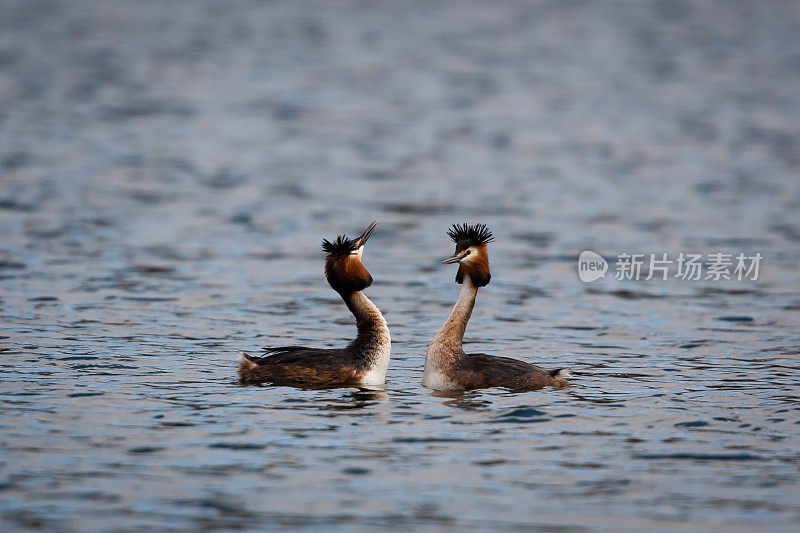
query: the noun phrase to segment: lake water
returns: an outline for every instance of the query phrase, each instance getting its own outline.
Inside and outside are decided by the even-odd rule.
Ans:
[[[4,530],[264,529],[353,530],[411,527],[423,530],[794,530],[800,520],[800,135],[800,9],[792,2],[289,3],[249,2],[39,2],[5,1],[0,12],[0,488],[0,526]],[[394,342],[385,392],[237,386],[235,352],[273,345],[341,346],[354,335],[353,319],[322,277],[321,238],[360,232],[374,218],[380,223],[363,257],[376,281],[367,293],[386,315]],[[420,388],[425,348],[456,300],[455,267],[439,264],[453,250],[444,230],[458,221],[486,222],[497,236],[491,250],[492,284],[480,291],[464,348],[572,369],[571,388],[518,394],[496,389],[444,395]],[[617,253],[762,253],[759,280],[613,280]],[[605,278],[587,285],[577,278],[577,257],[582,250],[594,250],[613,262]]]

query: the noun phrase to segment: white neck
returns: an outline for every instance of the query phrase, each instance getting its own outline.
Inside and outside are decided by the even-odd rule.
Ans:
[[[434,388],[447,388],[446,384],[440,383],[443,379],[442,372],[461,355],[463,338],[471,314],[474,307],[478,288],[472,282],[469,275],[464,275],[463,282],[458,298],[450,315],[442,327],[434,337],[427,349],[423,379],[423,386]]]
[[[379,309],[360,290],[342,297],[355,317],[357,322],[358,335],[347,347],[354,355],[368,359],[368,371],[363,380],[364,385],[383,385],[388,367],[390,357],[391,345],[390,333],[385,319]]]

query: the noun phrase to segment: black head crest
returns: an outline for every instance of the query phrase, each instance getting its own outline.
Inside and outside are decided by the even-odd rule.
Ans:
[[[345,235],[339,235],[332,242],[324,238],[322,242],[322,248],[325,253],[330,256],[343,256],[351,254],[352,252],[356,250],[358,243],[358,239],[350,239]]]
[[[478,224],[471,226],[465,223],[461,224],[453,224],[451,228],[447,231],[448,236],[456,243],[456,253],[472,246],[477,246],[494,241],[494,237],[485,224]]]

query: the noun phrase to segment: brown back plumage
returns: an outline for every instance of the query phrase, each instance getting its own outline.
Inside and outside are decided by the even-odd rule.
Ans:
[[[365,367],[346,362],[346,355],[342,349],[318,349],[295,346],[270,349],[268,357],[256,357],[240,352],[239,378],[240,384],[270,383],[274,385],[301,385],[311,388],[339,386],[358,382],[366,371]]]
[[[464,390],[491,387],[503,387],[514,390],[534,390],[549,386],[561,388],[569,385],[561,376],[560,370],[547,371],[535,365],[519,360],[506,357],[493,356],[482,353],[464,354],[454,365],[453,372],[454,378]]]

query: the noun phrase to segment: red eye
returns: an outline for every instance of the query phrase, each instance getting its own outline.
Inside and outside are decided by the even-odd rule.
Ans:
[[[471,250],[467,250],[466,255],[470,255],[471,254]]]

